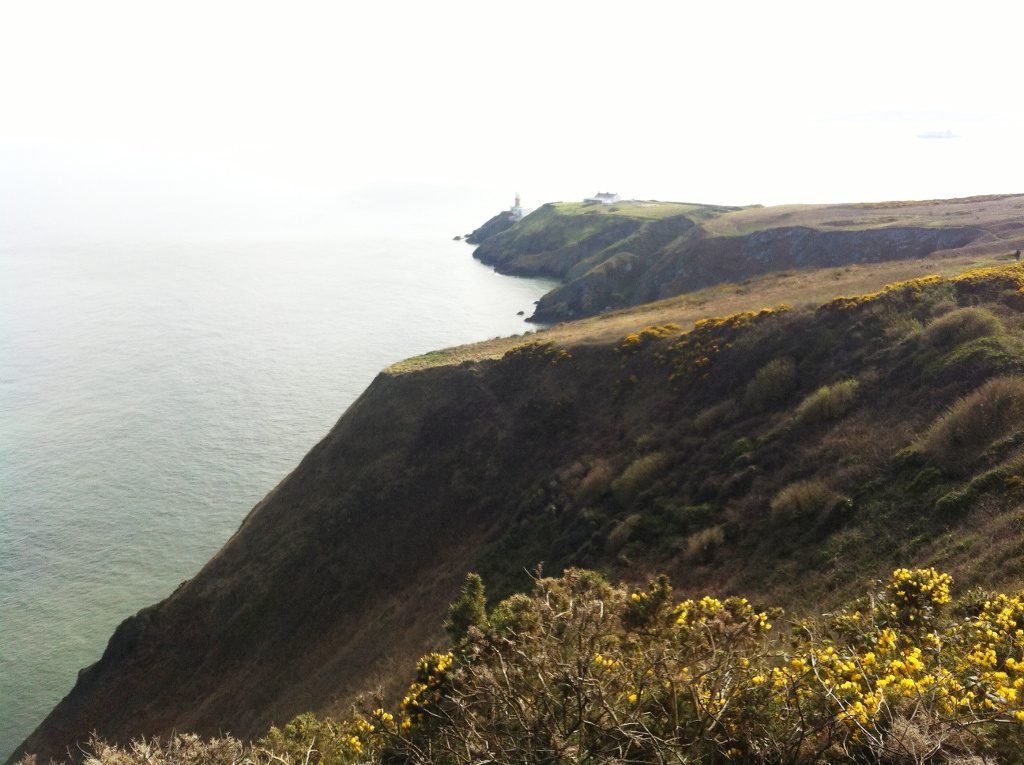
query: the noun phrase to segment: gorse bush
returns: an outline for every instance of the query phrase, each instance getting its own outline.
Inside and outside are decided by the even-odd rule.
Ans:
[[[449,606],[448,617],[444,624],[445,628],[453,638],[460,639],[466,635],[471,626],[482,627],[486,625],[487,616],[486,611],[486,601],[484,587],[481,577],[475,573],[468,573],[461,590],[459,598]]]
[[[889,580],[855,604],[818,618],[785,622],[781,610],[762,610],[740,597],[675,599],[668,579],[660,576],[643,589],[613,586],[594,573],[572,569],[559,578],[535,580],[532,593],[512,596],[491,610],[484,623],[472,624],[450,650],[422,657],[408,692],[393,713],[379,705],[339,722],[304,714],[250,746],[226,738],[205,743],[193,736],[138,743],[123,749],[92,741],[87,765],[186,765],[242,763],[286,765],[540,763],[828,763],[943,764],[977,762],[1021,763],[1024,750],[1024,599],[1019,595],[973,593],[962,603],[953,601],[950,576],[926,568],[895,570]]]
[[[807,396],[797,408],[796,417],[801,423],[814,424],[840,418],[852,409],[857,400],[859,389],[859,382],[853,378],[828,385],[823,386]]]
[[[1011,376],[991,379],[958,401],[937,419],[921,438],[918,445],[921,451],[933,458],[943,470],[951,474],[957,474],[966,470],[988,445],[1024,425],[1024,377]]]
[[[472,631],[449,654],[429,656],[395,720],[383,726],[371,717],[361,751],[374,751],[382,762],[434,763],[789,762],[947,762],[976,755],[1012,762],[1024,738],[1024,602],[1021,597],[993,594],[969,610],[970,616],[954,617],[950,578],[932,569],[900,569],[861,605],[781,629],[782,612],[758,610],[741,597],[674,600],[669,582],[663,576],[641,591],[611,586],[595,574],[579,571],[536,582],[534,592],[492,612],[489,629]]]
[[[245,761],[258,765],[268,765],[274,759],[270,752],[246,745],[234,738],[226,737],[204,740],[193,734],[178,734],[163,740],[156,738],[148,740],[142,739],[132,742],[128,747],[120,748],[95,737],[88,744],[84,765],[195,765],[234,765]]]
[[[761,411],[769,408],[784,401],[793,393],[797,386],[797,377],[796,366],[792,359],[786,358],[778,358],[769,362],[759,369],[747,386],[743,398],[743,404],[750,411]]]
[[[933,320],[923,331],[922,338],[927,345],[939,349],[948,349],[968,340],[1000,334],[1004,329],[1001,320],[988,310],[980,307],[965,307],[950,312]]]

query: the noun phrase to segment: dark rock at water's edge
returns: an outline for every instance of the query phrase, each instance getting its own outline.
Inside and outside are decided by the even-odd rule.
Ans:
[[[453,241],[462,241],[463,237],[460,235],[456,235],[453,237]]]

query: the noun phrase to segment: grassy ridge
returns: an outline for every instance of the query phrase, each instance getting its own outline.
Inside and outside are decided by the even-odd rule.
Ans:
[[[717,217],[706,224],[707,230],[714,235],[735,236],[783,226],[802,226],[823,230],[861,230],[899,226],[929,227],[960,226],[999,227],[1004,223],[1016,219],[1015,236],[1019,238],[1024,218],[1024,195],[992,195],[950,200],[903,201],[823,205],[791,205],[748,208]]]
[[[801,205],[737,208],[693,204],[630,201],[613,204],[548,203],[504,231],[482,241],[474,256],[505,274],[554,276],[565,283],[540,299],[533,319],[543,322],[577,319],[729,282],[743,281],[770,272],[795,268],[831,267],[927,257],[934,253],[985,256],[1005,255],[1024,245],[1024,195],[1005,195],[963,199],[835,205]]]
[[[988,256],[971,254],[871,264],[854,264],[842,267],[776,272],[736,283],[727,283],[666,299],[528,333],[518,337],[499,338],[475,344],[437,350],[396,363],[386,370],[386,374],[401,374],[443,365],[500,358],[507,351],[529,338],[571,348],[576,345],[610,343],[643,325],[679,324],[686,327],[704,316],[728,314],[760,309],[765,306],[785,302],[800,306],[816,306],[840,294],[854,295],[875,292],[886,284],[929,275],[949,276],[971,269],[1005,264],[1013,260],[1008,254]]]
[[[648,201],[630,200],[609,205],[601,204],[587,204],[580,202],[557,202],[552,205],[556,214],[572,216],[611,216],[653,220],[684,214],[692,215],[707,220],[742,208],[689,203],[665,202],[653,200]]]

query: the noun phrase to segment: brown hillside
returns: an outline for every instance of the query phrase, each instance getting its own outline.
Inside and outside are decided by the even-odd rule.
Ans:
[[[947,278],[925,277],[817,306],[800,307],[828,279],[827,272],[791,285],[789,307],[735,313],[718,309],[772,294],[708,293],[702,307],[683,301],[550,332],[494,358],[424,368],[382,374],[289,476],[255,508],[219,554],[169,598],[121,624],[100,661],[82,672],[74,689],[21,747],[49,758],[94,730],[115,740],[176,729],[253,736],[301,711],[329,709],[380,683],[392,691],[413,657],[440,640],[439,619],[467,570],[481,570],[497,597],[519,587],[541,561],[549,573],[574,564],[612,571],[633,581],[666,569],[683,591],[741,592],[787,605],[828,604],[898,564],[939,564],[966,585],[1024,582],[1019,540],[1024,521],[1019,485],[1024,484],[1024,347],[1022,339],[1024,268],[1011,265]],[[970,402],[981,385],[997,385],[1004,415],[991,421]],[[716,318],[643,328],[649,317],[691,317],[696,309]],[[463,354],[492,355],[494,345]],[[956,442],[965,427],[972,440]]]

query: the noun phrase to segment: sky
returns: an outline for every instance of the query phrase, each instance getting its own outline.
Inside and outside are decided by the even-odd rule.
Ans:
[[[626,197],[734,204],[771,204],[943,197],[1024,191],[1024,99],[1020,99],[1023,13],[1007,2],[727,2],[448,2],[197,2],[0,0],[0,217],[0,232],[58,225],[69,231],[136,229],[250,230],[262,236],[329,227],[331,212],[412,187],[428,212],[431,193],[443,200],[470,200],[482,210],[505,206],[519,190],[527,206],[612,190]]]

